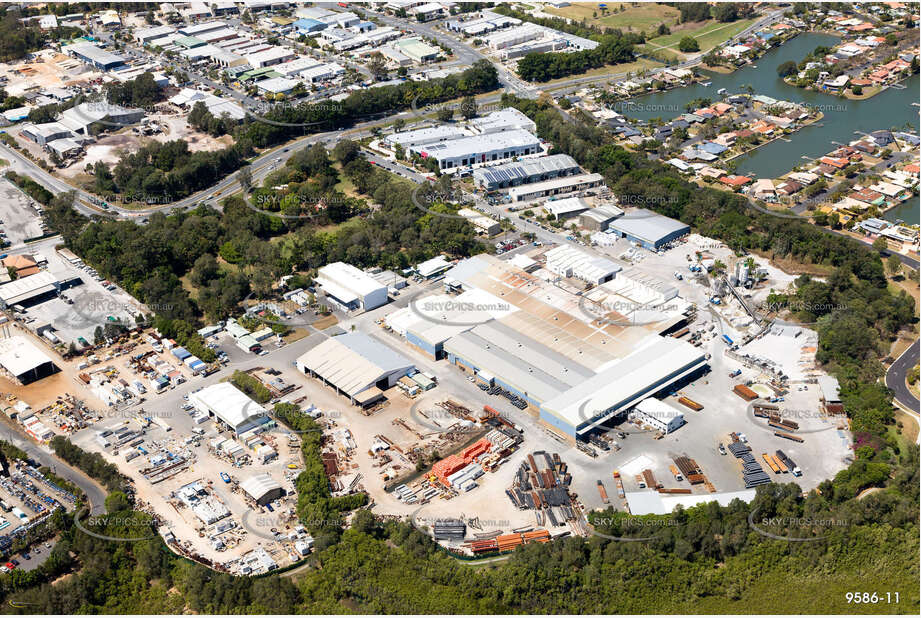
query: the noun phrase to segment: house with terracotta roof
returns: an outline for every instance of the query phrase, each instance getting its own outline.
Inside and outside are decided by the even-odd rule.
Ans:
[[[744,186],[752,182],[751,178],[745,176],[733,175],[727,175],[719,179],[720,182],[735,189],[739,189]]]
[[[15,270],[16,278],[21,278],[41,272],[35,260],[30,255],[13,255],[2,260],[3,265],[8,272],[10,269]]]
[[[803,188],[802,184],[794,180],[787,180],[776,187],[777,195],[787,196],[791,195],[799,191]]]
[[[774,132],[777,128],[776,126],[764,120],[759,120],[759,121],[751,125],[750,129],[755,133],[763,135],[769,135]]]
[[[819,161],[823,164],[830,166],[836,169],[844,169],[849,163],[848,158],[843,158],[824,156]]]
[[[873,190],[869,188],[863,188],[859,190],[851,192],[848,196],[852,199],[869,205],[879,206],[885,203],[885,198],[882,193]]]

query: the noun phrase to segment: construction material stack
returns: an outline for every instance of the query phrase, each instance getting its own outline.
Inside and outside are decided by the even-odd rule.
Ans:
[[[751,448],[746,444],[739,441],[731,441],[728,447],[731,453],[742,462],[742,475],[746,488],[750,488],[771,482],[770,478],[752,454]]]
[[[537,451],[529,455],[522,463],[510,487],[505,492],[514,505],[520,509],[532,509],[536,511],[538,525],[543,525],[543,521],[548,521],[550,525],[557,526],[575,517],[567,487],[571,481],[571,476],[566,473],[566,464],[561,461],[558,454],[552,455],[544,451]]]

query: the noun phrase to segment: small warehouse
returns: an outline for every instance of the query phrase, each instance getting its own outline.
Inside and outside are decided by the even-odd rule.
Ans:
[[[655,250],[672,241],[685,236],[690,233],[690,226],[681,222],[645,209],[639,209],[629,214],[610,222],[609,228],[612,232],[633,242],[638,243],[646,249]]]
[[[269,474],[264,473],[249,478],[241,482],[240,486],[252,499],[260,505],[264,506],[285,495],[285,491],[278,482],[273,479]]]
[[[588,230],[603,232],[607,230],[611,222],[624,214],[623,210],[612,205],[604,205],[584,212],[579,215],[579,226]]]
[[[641,401],[630,414],[630,418],[637,420],[665,434],[671,433],[686,423],[683,413],[666,402],[653,398],[648,398]]]
[[[196,409],[203,413],[217,418],[227,425],[238,435],[251,430],[269,421],[264,408],[230,383],[222,382],[204,388],[189,395],[189,401]]]
[[[27,384],[56,373],[58,369],[47,355],[23,336],[17,335],[0,340],[0,366],[22,384]]]
[[[386,304],[387,300],[387,287],[381,284],[370,275],[351,265],[341,262],[334,262],[319,269],[316,282],[329,299],[347,310],[361,309],[367,311]]]

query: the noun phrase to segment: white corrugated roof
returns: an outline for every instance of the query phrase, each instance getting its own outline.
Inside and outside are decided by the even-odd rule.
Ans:
[[[371,276],[351,265],[341,262],[335,262],[318,269],[317,280],[323,288],[331,285],[340,290],[344,289],[357,297],[363,297],[385,288]],[[346,300],[334,293],[333,295],[342,300]]]
[[[247,420],[264,415],[266,411],[261,405],[251,399],[244,393],[228,382],[223,382],[206,387],[201,390],[190,395],[190,400],[193,404],[197,402],[205,407],[230,426],[235,428],[241,425]]]
[[[319,375],[350,396],[354,396],[370,387],[389,373],[412,368],[413,362],[384,344],[361,332],[355,332],[329,338],[298,358],[297,363]]]
[[[18,376],[52,361],[49,357],[25,337],[19,335],[0,340],[0,364],[12,374]]]
[[[239,483],[242,489],[255,500],[257,501],[271,491],[281,489],[281,485],[276,481],[267,473],[263,473],[249,478]]]
[[[635,404],[638,400],[659,390],[679,376],[684,375],[703,365],[706,361],[704,352],[690,344],[670,337],[655,337],[650,339],[651,343],[617,361],[589,379],[543,404],[542,410],[555,416],[576,427],[602,415],[607,411],[621,410]]]

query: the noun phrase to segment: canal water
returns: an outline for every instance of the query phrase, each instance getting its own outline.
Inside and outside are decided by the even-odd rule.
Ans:
[[[737,160],[737,173],[752,175],[757,178],[777,178],[802,162],[804,158],[812,159],[825,154],[836,146],[833,142],[847,143],[857,138],[857,133],[891,128],[919,130],[919,76],[915,75],[900,84],[906,88],[890,88],[867,100],[855,101],[797,88],[784,83],[776,71],[778,65],[788,60],[798,62],[819,45],[832,46],[839,40],[835,36],[815,33],[805,33],[770,51],[754,63],[729,74],[708,73],[705,69],[700,72],[712,77],[709,87],[698,84],[638,98],[618,104],[617,110],[629,117],[645,120],[657,117],[669,119],[684,113],[686,103],[697,98],[719,99],[718,90],[724,87],[729,94],[744,92],[749,84],[756,93],[778,99],[802,103],[817,107],[824,113],[824,118],[816,124],[804,128],[789,137],[790,141],[776,140]],[[885,214],[888,220],[901,219],[908,223],[919,223],[919,200],[912,200]]]

